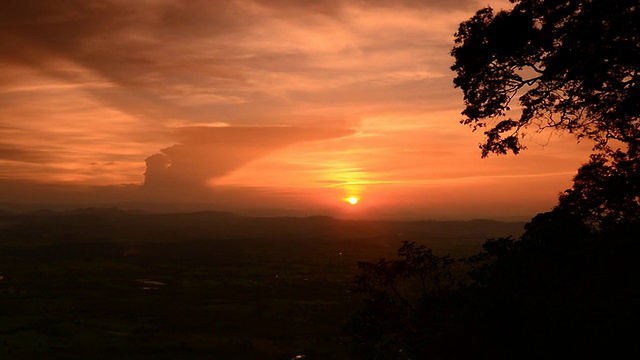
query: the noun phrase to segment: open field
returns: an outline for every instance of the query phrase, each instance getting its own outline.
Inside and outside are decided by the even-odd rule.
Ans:
[[[357,307],[358,301],[349,290],[359,261],[372,261],[382,257],[392,257],[403,239],[429,245],[438,253],[464,257],[476,252],[487,238],[521,234],[523,224],[479,220],[464,222],[407,222],[351,221],[320,217],[296,218],[247,218],[225,213],[145,214],[108,209],[61,213],[4,214],[0,221],[0,357],[12,359],[42,358],[167,359],[213,358],[218,359],[291,359],[301,354],[306,359],[346,359],[345,339],[339,328]]]

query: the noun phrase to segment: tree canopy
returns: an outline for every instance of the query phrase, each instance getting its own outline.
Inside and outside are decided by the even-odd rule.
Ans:
[[[541,358],[568,352],[574,357],[616,357],[634,348],[636,342],[630,330],[637,322],[639,285],[630,276],[638,272],[637,257],[640,233],[640,6],[637,0],[512,0],[513,10],[495,12],[488,6],[460,25],[451,54],[456,58],[452,69],[458,73],[453,83],[463,90],[465,104],[463,124],[486,131],[481,155],[515,153],[523,149],[522,137],[549,129],[595,142],[590,161],[579,169],[571,188],[564,191],[552,211],[536,215],[519,238],[507,237],[485,241],[482,251],[465,259],[441,258],[422,245],[406,242],[398,252],[399,259],[360,264],[362,274],[357,278],[355,290],[367,300],[364,307],[352,318],[350,330],[354,332],[354,358],[371,359],[392,359]]]
[[[612,139],[629,148],[637,148],[640,140],[640,6],[636,0],[511,0],[514,9],[495,12],[489,7],[481,9],[470,19],[461,24],[455,36],[455,46],[452,51],[455,62],[452,68],[457,74],[453,84],[463,90],[465,106],[462,123],[469,125],[474,129],[485,128],[486,141],[481,146],[483,158],[491,153],[502,154],[510,152],[517,153],[525,147],[520,140],[527,135],[547,129],[570,133],[580,139],[594,140],[594,150],[612,150]]]
[[[567,213],[576,216],[583,220],[584,224],[597,231],[609,231],[619,227],[625,227],[631,224],[640,224],[640,156],[635,152],[612,151],[605,154],[593,154],[589,162],[581,167],[574,179],[572,188],[566,190],[560,195],[559,202],[554,211]]]

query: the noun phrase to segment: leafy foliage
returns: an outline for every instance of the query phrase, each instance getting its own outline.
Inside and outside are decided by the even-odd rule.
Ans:
[[[433,309],[449,306],[443,300],[447,298],[447,294],[456,286],[451,268],[455,261],[452,257],[435,255],[432,250],[422,245],[417,245],[413,242],[404,241],[398,251],[398,259],[391,260],[381,259],[376,263],[361,262],[357,264],[361,271],[355,282],[354,291],[364,296],[366,300],[365,306],[352,319],[348,329],[354,336],[354,357],[366,359],[407,359],[420,350],[426,338],[432,339],[438,334],[429,332],[429,323],[441,323],[440,314],[448,314],[444,311],[440,312]]]
[[[474,129],[486,127],[486,142],[480,146],[484,157],[491,153],[504,154],[508,152],[518,153],[524,147],[521,141],[531,126],[535,132],[550,129],[572,133],[579,139],[586,138],[594,141],[596,150],[609,149],[611,139],[637,146],[640,140],[640,8],[636,0],[512,0],[515,5],[512,10],[495,12],[489,7],[479,10],[473,18],[461,24],[455,36],[455,46],[452,51],[455,61],[452,70],[458,72],[453,84],[463,90],[465,105],[463,124],[470,125]],[[518,96],[519,118],[511,118],[512,101]]]
[[[640,284],[635,280],[640,234],[640,8],[637,0],[511,0],[515,8],[495,14],[491,8],[480,9],[474,17],[459,26],[452,55],[457,59],[452,68],[458,73],[453,83],[464,91],[465,106],[463,123],[475,129],[486,127],[486,142],[481,145],[483,157],[491,153],[517,153],[524,148],[520,140],[532,126],[536,132],[548,129],[571,132],[579,139],[593,139],[595,146],[590,161],[579,169],[572,187],[561,194],[557,206],[550,212],[539,214],[527,224],[523,236],[487,240],[481,252],[467,259],[438,258],[425,247],[405,242],[399,252],[400,259],[359,264],[362,271],[355,288],[365,297],[366,305],[353,319],[351,329],[356,332],[356,357],[366,359],[467,359],[472,358],[513,359],[558,357],[562,356],[615,358],[636,348],[633,329],[639,318]],[[521,111],[518,119],[512,119],[510,105],[516,96]],[[463,264],[468,268],[464,276],[450,270]],[[405,282],[416,275],[421,281]],[[420,286],[426,279],[431,286]]]
[[[597,354],[612,357],[632,349],[636,341],[631,330],[638,319],[637,299],[640,294],[638,283],[632,279],[637,270],[636,254],[639,249],[640,221],[623,228],[593,231],[577,216],[558,210],[536,216],[528,225],[525,234],[519,238],[508,237],[488,240],[483,246],[483,250],[470,258],[457,260],[434,256],[426,247],[404,243],[401,248],[409,251],[399,255],[398,259],[359,264],[362,272],[357,278],[356,289],[365,301],[363,307],[352,318],[349,329],[353,336],[354,359],[471,359],[475,358],[510,359],[538,359],[569,352],[574,356],[592,357]],[[439,277],[446,279],[441,286],[420,287],[420,281],[410,282],[413,274],[422,274],[434,285]],[[463,263],[467,269],[466,273],[459,271]]]
[[[575,177],[572,188],[561,194],[557,210],[569,213],[582,219],[584,223],[596,230],[605,230],[619,227],[623,224],[639,223],[640,219],[640,156],[631,151],[624,152],[619,150],[612,151],[608,154],[595,154],[591,156],[590,162],[581,167]]]

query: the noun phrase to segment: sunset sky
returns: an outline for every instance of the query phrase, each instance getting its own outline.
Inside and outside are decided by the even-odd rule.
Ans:
[[[264,214],[325,214],[350,218],[401,218],[422,219],[530,217],[555,205],[558,193],[568,187],[577,167],[587,160],[590,144],[577,144],[571,136],[560,138],[543,133],[525,142],[529,149],[518,156],[494,156],[481,160],[478,145],[483,136],[459,124],[463,107],[461,90],[453,88],[450,52],[456,27],[483,6],[508,7],[508,1],[445,0],[353,1],[327,0],[192,0],[68,0],[3,0],[0,23],[0,209],[15,204],[179,204]],[[361,199],[355,206],[344,201],[352,195]]]

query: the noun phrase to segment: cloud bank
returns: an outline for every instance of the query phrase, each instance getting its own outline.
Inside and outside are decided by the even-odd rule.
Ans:
[[[306,128],[286,126],[220,126],[216,127],[192,127],[182,128],[176,131],[180,143],[164,149],[159,153],[149,156],[146,160],[146,167],[144,185],[147,188],[182,189],[202,188],[207,186],[211,181],[228,174],[254,160],[264,156],[272,152],[297,143],[330,139],[354,134],[354,130],[344,129],[322,128]]]
[[[479,161],[478,138],[457,123],[462,109],[461,94],[452,87],[450,50],[456,26],[488,3],[476,0],[219,0],[158,0],[136,1],[110,0],[5,0],[0,17],[0,202],[205,201],[214,204],[230,204],[316,207],[339,203],[350,192],[362,192],[361,209],[375,203],[387,208],[430,209],[436,211],[487,201],[500,205],[507,212],[527,206],[543,212],[569,182],[570,174],[587,157],[567,145],[520,157]]]

